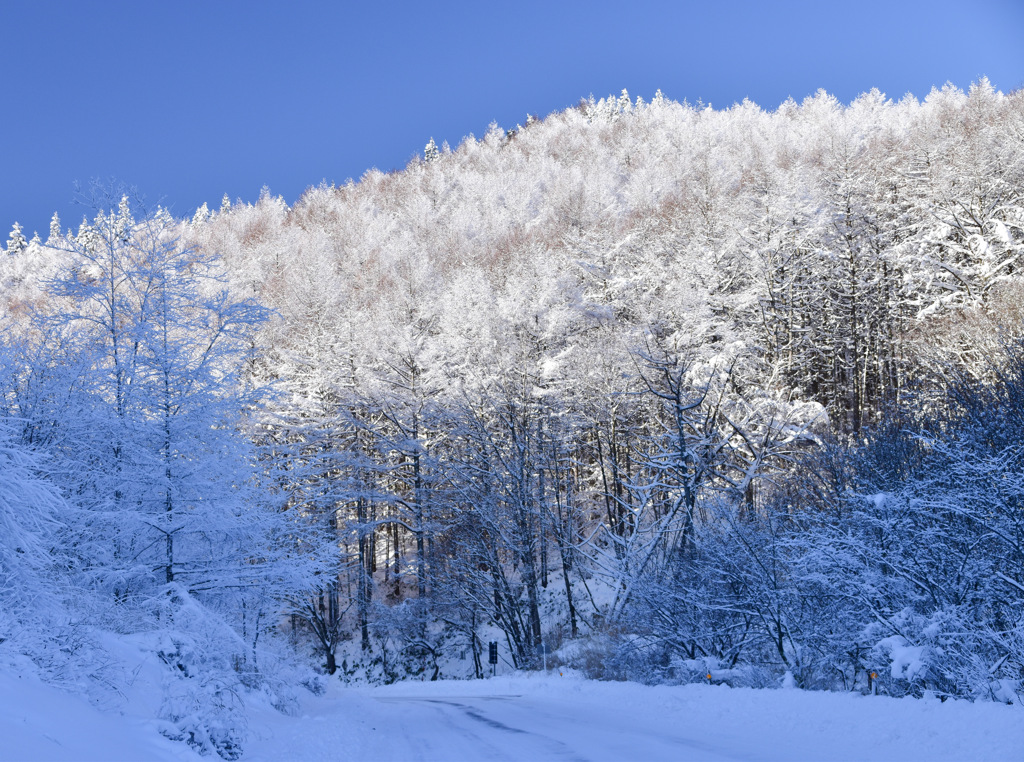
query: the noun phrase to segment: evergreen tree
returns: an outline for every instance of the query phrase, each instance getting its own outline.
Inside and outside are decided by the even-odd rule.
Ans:
[[[27,248],[28,243],[23,234],[22,227],[19,223],[15,222],[10,233],[6,248],[7,254],[11,256],[15,256],[19,254]]]
[[[429,164],[439,158],[440,152],[432,136],[424,150],[424,161]]]

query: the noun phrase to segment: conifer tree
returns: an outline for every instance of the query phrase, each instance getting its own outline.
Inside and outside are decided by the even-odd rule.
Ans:
[[[440,151],[433,138],[431,137],[424,150],[424,161],[427,163],[431,163],[440,157]]]
[[[15,222],[10,233],[6,248],[7,254],[11,256],[15,256],[19,254],[27,248],[28,243],[23,234],[22,227],[19,223]]]

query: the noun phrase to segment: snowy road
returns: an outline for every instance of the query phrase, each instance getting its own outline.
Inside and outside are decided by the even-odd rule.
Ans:
[[[665,728],[663,722],[642,721],[630,712],[617,711],[614,707],[596,717],[592,706],[583,714],[561,701],[544,698],[509,695],[431,698],[394,696],[376,699],[385,706],[387,715],[408,718],[395,729],[406,748],[401,755],[401,759],[438,760],[564,760],[568,762],[615,759],[676,760],[683,758],[695,760],[745,759],[747,755],[703,742],[696,738]],[[429,738],[423,738],[422,728],[431,728]]]
[[[684,760],[969,760],[1024,760],[1024,724],[1020,708],[983,703],[923,701],[797,691],[761,691],[697,685],[655,688],[625,683],[598,683],[576,679],[510,677],[483,681],[398,684],[379,688],[332,688],[327,696],[306,702],[304,716],[289,718],[268,713],[253,721],[243,760],[352,760],[445,762],[505,760],[582,762]]]
[[[274,761],[286,758],[335,759],[340,758],[429,762],[551,760],[570,762],[595,762],[599,760],[751,760],[746,748],[702,741],[697,732],[687,733],[684,727],[666,727],[663,716],[644,718],[622,707],[597,707],[588,702],[584,710],[558,697],[507,694],[466,696],[364,695],[361,700],[336,706],[335,721],[324,715],[306,717],[300,739],[291,732],[257,732],[263,739],[250,747],[245,759]],[[285,730],[287,723],[276,723],[278,731]]]

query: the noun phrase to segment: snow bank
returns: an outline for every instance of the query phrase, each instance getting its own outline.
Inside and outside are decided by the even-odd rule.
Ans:
[[[140,708],[127,701],[119,711],[102,711],[80,696],[70,694],[41,682],[27,663],[22,669],[7,668],[0,672],[0,759],[12,762],[111,762],[141,760],[157,762],[202,759],[183,744],[175,743],[159,735],[156,720],[137,713]]]

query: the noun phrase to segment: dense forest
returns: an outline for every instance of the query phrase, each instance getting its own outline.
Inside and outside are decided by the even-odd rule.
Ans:
[[[285,707],[296,682],[317,688],[302,664],[351,680],[484,676],[488,641],[499,641],[504,669],[566,664],[596,677],[654,682],[704,681],[1021,702],[1024,678],[1024,93],[1000,94],[983,80],[965,93],[951,86],[894,102],[875,90],[844,106],[824,92],[768,112],[747,101],[724,110],[625,93],[448,146],[431,143],[403,170],[310,189],[292,207],[266,190],[255,204],[229,200],[182,220],[109,189],[77,228],[55,219],[45,240],[14,227],[0,265],[0,656],[25,655],[50,674],[104,675],[100,631],[135,637],[167,663],[166,733],[231,757],[232,692],[264,689]]]

